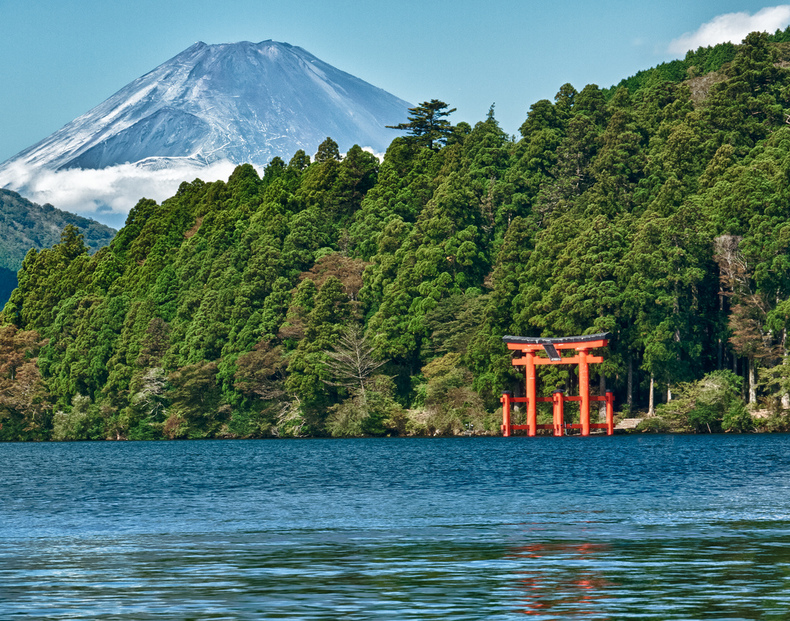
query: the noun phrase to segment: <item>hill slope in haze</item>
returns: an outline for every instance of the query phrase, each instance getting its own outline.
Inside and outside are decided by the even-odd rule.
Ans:
[[[117,231],[99,223],[55,208],[49,204],[41,205],[30,202],[15,192],[0,189],[0,304],[5,304],[11,292],[17,285],[17,273],[27,252],[32,248],[41,249],[51,247],[60,241],[63,229],[70,224],[79,228],[90,251],[94,252],[109,243]]]

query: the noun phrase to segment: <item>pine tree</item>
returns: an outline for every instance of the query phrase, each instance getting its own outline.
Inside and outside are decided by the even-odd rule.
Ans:
[[[413,108],[409,108],[408,122],[392,126],[387,126],[388,128],[408,131],[410,137],[416,144],[432,149],[436,146],[444,145],[453,134],[453,127],[445,117],[456,111],[456,107],[448,110],[448,104],[437,99],[433,99],[428,102],[424,102]]]

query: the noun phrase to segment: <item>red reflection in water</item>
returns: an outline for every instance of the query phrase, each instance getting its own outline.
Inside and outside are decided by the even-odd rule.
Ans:
[[[514,560],[524,559],[526,564],[535,568],[517,570],[516,588],[522,593],[519,598],[519,612],[528,615],[545,615],[553,613],[565,616],[587,615],[596,612],[596,601],[610,597],[606,592],[612,584],[599,572],[592,570],[585,566],[588,560],[608,551],[609,546],[601,544],[587,543],[575,544],[553,543],[534,543],[513,549],[508,557]],[[542,559],[545,563],[535,563]]]

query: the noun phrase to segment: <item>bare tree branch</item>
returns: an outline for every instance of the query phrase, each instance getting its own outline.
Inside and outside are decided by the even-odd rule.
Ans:
[[[324,381],[330,385],[351,388],[358,388],[364,394],[366,382],[370,376],[387,362],[377,360],[374,356],[374,351],[362,329],[359,325],[353,324],[344,329],[333,348],[324,352],[328,359],[323,363],[332,378]]]

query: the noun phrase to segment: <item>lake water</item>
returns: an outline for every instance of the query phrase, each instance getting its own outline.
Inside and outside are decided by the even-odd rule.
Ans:
[[[578,438],[487,438],[0,444],[0,619],[420,619],[674,619],[790,619],[790,435],[651,436]]]

